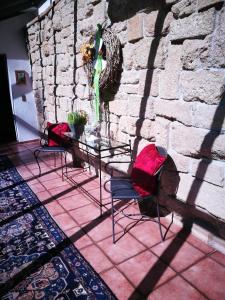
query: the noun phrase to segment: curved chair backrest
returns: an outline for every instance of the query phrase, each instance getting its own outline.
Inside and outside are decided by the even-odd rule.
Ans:
[[[167,149],[161,146],[158,146],[156,147],[160,155],[167,158],[168,155],[167,150]],[[163,164],[155,174],[156,175],[158,175],[162,170],[164,166],[165,162]]]
[[[156,146],[158,151],[160,154],[161,155],[165,157],[167,157],[168,153],[167,155],[167,151],[166,148],[165,148],[161,146]]]

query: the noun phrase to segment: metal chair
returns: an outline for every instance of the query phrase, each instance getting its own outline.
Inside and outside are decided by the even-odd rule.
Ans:
[[[41,176],[41,169],[40,164],[38,159],[40,154],[43,153],[53,153],[54,155],[54,167],[56,167],[56,154],[60,154],[61,162],[62,175],[62,179],[63,181],[64,169],[64,165],[66,169],[66,175],[67,173],[67,162],[66,157],[67,149],[67,145],[63,135],[65,131],[70,131],[69,127],[67,123],[55,123],[57,124],[48,123],[47,127],[45,128],[40,140],[40,147],[36,148],[34,152],[34,156],[38,165],[39,171],[39,175],[37,176]],[[63,160],[63,155],[64,157],[64,163]]]
[[[160,235],[163,242],[164,238],[162,231],[162,225],[160,221],[160,213],[158,199],[157,195],[159,186],[159,181],[162,170],[167,157],[167,153],[166,149],[151,144],[144,148],[137,157],[135,161],[130,160],[131,170],[131,176],[127,177],[111,177],[105,184],[105,189],[108,181],[110,183],[111,203],[112,225],[113,244],[116,242],[115,235],[115,226],[121,218],[126,217],[136,221],[134,225],[140,221],[149,220],[156,222],[159,226]],[[157,218],[156,219],[147,215],[150,211],[144,212],[142,211],[140,205],[144,203],[154,202],[155,199],[156,205]],[[131,213],[126,211],[132,203],[132,200],[137,201],[139,205],[139,212],[137,209],[137,213]],[[151,158],[149,152],[149,148],[153,148],[158,158]],[[117,163],[112,161],[106,164],[106,171],[109,173],[110,164]],[[144,158],[143,164],[139,162]],[[115,219],[119,214],[120,218]],[[147,152],[147,156],[142,154]],[[155,163],[154,159],[159,161]],[[151,168],[151,159],[153,164]],[[126,228],[125,227],[124,233],[125,235]],[[118,162],[121,163],[128,163],[126,162]]]

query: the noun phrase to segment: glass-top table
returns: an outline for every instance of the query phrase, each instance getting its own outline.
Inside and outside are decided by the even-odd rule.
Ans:
[[[100,209],[100,213],[102,216],[102,210],[103,206],[102,199],[102,159],[105,158],[110,157],[110,158],[118,155],[127,154],[131,155],[131,143],[125,143],[114,140],[108,139],[104,137],[100,138],[95,137],[95,140],[84,134],[78,139],[75,138],[72,132],[65,132],[64,134],[70,141],[72,146],[80,150],[85,152],[87,155],[87,163],[90,165],[89,155],[90,156],[97,158],[97,163],[99,172],[98,173],[99,178],[100,182],[100,189],[99,187],[100,195],[99,203]]]
[[[91,139],[84,134],[78,139],[75,138],[72,132],[66,132],[63,134],[71,140],[71,141],[78,142],[82,145],[86,146],[98,152],[101,151],[107,151],[119,149],[128,149],[129,147],[129,151],[127,152],[130,152],[130,143],[125,143],[110,139],[104,138],[106,137],[100,137],[102,138],[95,137],[95,139]]]

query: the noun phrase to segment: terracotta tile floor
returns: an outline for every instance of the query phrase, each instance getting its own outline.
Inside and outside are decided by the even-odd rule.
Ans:
[[[157,224],[150,222],[141,223],[132,228],[120,239],[114,244],[112,243],[111,220],[109,210],[105,209],[102,217],[99,217],[99,206],[80,189],[73,185],[68,181],[62,181],[61,176],[60,163],[55,168],[51,156],[44,156],[41,164],[43,175],[37,178],[38,168],[33,156],[33,150],[39,145],[37,141],[26,143],[17,143],[0,146],[0,154],[7,154],[14,163],[20,173],[37,195],[51,215],[58,224],[84,256],[110,287],[119,300],[127,299],[131,300],[138,299],[162,300],[203,299],[225,300],[224,280],[225,276],[225,256],[211,248],[193,236],[185,232],[173,224],[167,234],[165,242],[161,242]],[[79,171],[75,179],[77,183],[94,197],[98,197],[99,183],[95,176]],[[116,229],[117,238],[123,233],[122,226],[127,226],[127,220],[121,220]],[[109,195],[104,191],[104,201],[109,201]],[[163,220],[164,224],[168,226],[167,220]]]

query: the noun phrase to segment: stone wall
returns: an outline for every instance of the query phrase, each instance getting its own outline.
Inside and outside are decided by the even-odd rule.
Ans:
[[[126,142],[131,139],[134,156],[150,141],[167,148],[169,155],[168,163],[162,177],[161,200],[166,206],[171,206],[179,213],[191,216],[195,215],[207,219],[214,220],[223,235],[225,231],[217,220],[225,220],[225,105],[224,96],[225,74],[225,8],[224,1],[216,0],[198,0],[132,1],[78,0],[76,3],[70,0],[61,0],[44,16],[28,26],[31,58],[33,66],[33,82],[36,99],[40,114],[40,120],[65,121],[67,112],[72,108],[81,108],[91,112],[91,90],[88,85],[86,75],[82,66],[80,47],[96,29],[96,24],[104,22],[112,28],[121,41],[123,58],[122,73],[116,89],[114,89],[111,96],[112,100],[104,108],[102,127],[103,133],[113,136],[118,140]]]

